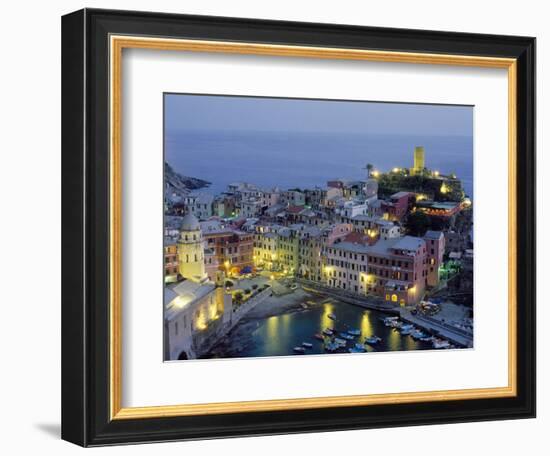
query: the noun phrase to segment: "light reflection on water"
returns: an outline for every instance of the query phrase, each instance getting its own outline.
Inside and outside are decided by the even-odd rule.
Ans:
[[[310,306],[306,309],[245,323],[241,327],[247,330],[245,342],[237,337],[233,340],[230,334],[225,355],[217,354],[223,357],[252,357],[293,355],[293,347],[301,346],[304,341],[313,344],[312,348],[306,350],[306,354],[325,354],[323,343],[313,336],[321,333],[324,329],[329,328],[339,331],[345,331],[353,329],[360,329],[361,335],[348,343],[349,348],[357,342],[363,343],[366,337],[376,335],[382,338],[381,342],[374,347],[367,346],[367,351],[394,351],[428,349],[433,347],[428,342],[416,341],[411,336],[403,336],[397,331],[384,325],[381,320],[386,314],[372,310],[367,310],[345,303],[332,300]],[[330,313],[336,315],[336,322],[329,317]],[[242,330],[233,332],[238,334],[242,334]]]

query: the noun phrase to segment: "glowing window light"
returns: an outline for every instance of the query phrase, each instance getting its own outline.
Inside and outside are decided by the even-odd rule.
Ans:
[[[188,296],[177,296],[173,301],[173,306],[178,309],[182,309],[192,301],[192,300],[193,299]]]
[[[197,329],[202,330],[206,329],[207,327],[207,323],[206,318],[203,312],[201,312],[198,316],[196,321],[196,325]]]

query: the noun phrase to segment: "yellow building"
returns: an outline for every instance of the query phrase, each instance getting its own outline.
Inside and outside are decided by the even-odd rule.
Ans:
[[[190,212],[184,216],[180,230],[180,237],[177,244],[178,256],[178,272],[184,278],[197,282],[201,282],[207,279],[205,269],[203,240],[200,225],[197,218]]]
[[[299,238],[295,232],[287,227],[279,231],[277,239],[277,259],[279,267],[284,272],[294,273],[298,270],[299,262]]]
[[[254,238],[254,263],[256,267],[262,267],[270,270],[277,269],[277,235],[274,233],[269,232],[265,233],[257,233]]]
[[[425,154],[424,147],[422,146],[416,146],[414,150],[414,164],[410,171],[411,171],[411,175],[414,175],[421,174],[425,167]]]

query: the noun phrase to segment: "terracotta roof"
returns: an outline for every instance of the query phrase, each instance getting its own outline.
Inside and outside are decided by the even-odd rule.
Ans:
[[[306,208],[303,206],[290,206],[286,209],[288,213],[294,214],[298,214]]]

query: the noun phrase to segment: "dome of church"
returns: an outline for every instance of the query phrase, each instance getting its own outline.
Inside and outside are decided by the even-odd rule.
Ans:
[[[196,231],[200,230],[200,225],[198,219],[190,212],[188,212],[183,218],[182,223],[180,229],[182,231]]]

